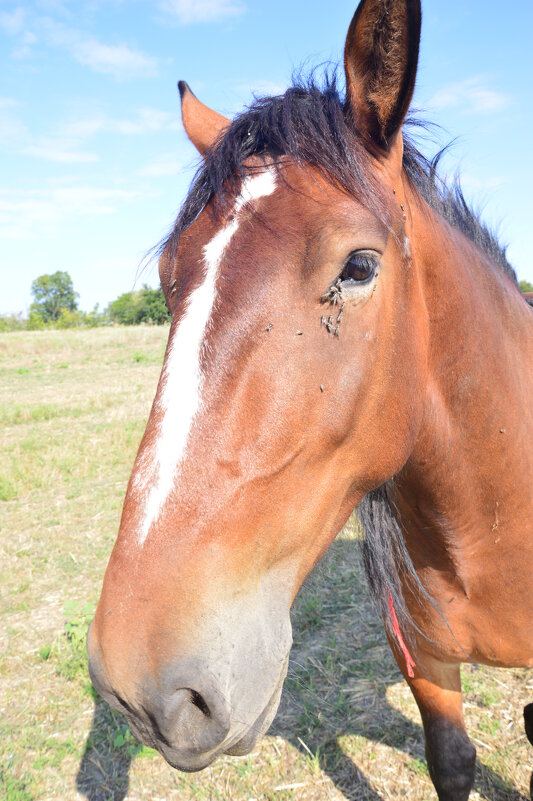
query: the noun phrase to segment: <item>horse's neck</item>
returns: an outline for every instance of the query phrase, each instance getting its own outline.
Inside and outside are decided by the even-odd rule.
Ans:
[[[418,224],[425,230],[413,231],[413,239],[426,243],[416,256],[429,322],[428,377],[423,420],[416,446],[396,482],[396,501],[405,526],[415,564],[449,564],[451,573],[460,575],[464,554],[481,546],[483,538],[492,537],[497,530],[515,537],[525,505],[532,503],[533,459],[528,442],[533,421],[533,316],[508,278],[465,238],[439,221],[435,214],[422,215]]]

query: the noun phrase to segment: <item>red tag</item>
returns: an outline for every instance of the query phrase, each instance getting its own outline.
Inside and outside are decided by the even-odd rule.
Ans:
[[[408,676],[414,679],[414,671],[415,663],[403,639],[394,607],[393,598],[390,589],[388,593],[389,608],[393,631],[405,659]]]

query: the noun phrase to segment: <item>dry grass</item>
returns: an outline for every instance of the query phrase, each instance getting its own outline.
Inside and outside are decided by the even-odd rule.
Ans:
[[[0,467],[0,608],[3,618],[0,639],[0,797],[12,801],[56,799],[97,801],[126,799],[273,801],[343,799],[370,801],[401,798],[413,801],[436,798],[426,771],[421,728],[416,707],[390,655],[381,626],[370,606],[362,576],[354,528],[346,527],[300,593],[293,611],[295,643],[281,708],[270,733],[248,758],[224,758],[201,774],[187,775],[171,770],[155,752],[139,747],[121,720],[96,698],[88,679],[82,641],[89,613],[97,598],[105,565],[116,533],[127,478],[154,393],[166,337],[163,329],[142,328],[0,334],[0,417],[3,451]],[[466,714],[470,734],[477,746],[479,761],[473,798],[494,801],[526,798],[533,759],[520,722],[523,705],[533,699],[533,672],[466,668],[464,672]]]

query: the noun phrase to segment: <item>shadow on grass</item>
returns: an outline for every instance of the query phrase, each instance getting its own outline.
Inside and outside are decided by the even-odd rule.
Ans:
[[[125,725],[101,699],[96,699],[91,731],[87,740],[76,778],[76,787],[80,794],[85,795],[88,801],[122,801],[127,797],[129,786],[129,770],[133,755],[125,743],[116,747],[117,737],[124,737]]]
[[[325,773],[349,801],[383,801],[379,791],[380,778],[394,776],[394,761],[388,758],[381,775],[379,761],[374,762],[365,777],[365,768],[357,767],[355,760],[366,767],[371,743],[378,743],[407,754],[412,762],[412,783],[428,781],[425,765],[423,730],[389,704],[387,689],[403,679],[391,655],[381,624],[370,602],[361,565],[358,543],[352,539],[336,539],[320,565],[305,583],[293,607],[294,644],[280,709],[269,734],[282,737],[302,753],[310,757],[315,766]],[[135,747],[123,742],[118,750],[113,748],[120,720],[100,701],[95,707],[95,716],[77,778],[77,787],[89,801],[122,801],[128,792],[128,771]],[[487,801],[529,801],[496,772],[483,764],[477,768],[475,788]]]
[[[421,723],[413,723],[390,704],[387,695],[388,688],[404,680],[390,652],[381,622],[371,604],[361,563],[358,541],[351,539],[336,539],[321,565],[306,582],[293,609],[294,643],[285,690],[277,717],[269,733],[283,737],[301,751],[307,749],[315,755],[320,767],[349,801],[380,801],[378,771],[372,766],[373,786],[351,757],[368,750],[368,743],[382,744],[408,755],[412,763],[412,783],[429,780],[425,764],[424,737]],[[478,761],[474,788],[487,801],[530,801],[496,772]]]

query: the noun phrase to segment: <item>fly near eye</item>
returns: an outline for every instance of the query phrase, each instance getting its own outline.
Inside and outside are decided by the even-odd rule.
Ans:
[[[376,260],[370,254],[364,253],[354,253],[349,258],[340,276],[342,282],[355,282],[362,283],[370,281],[374,277],[377,267]]]

